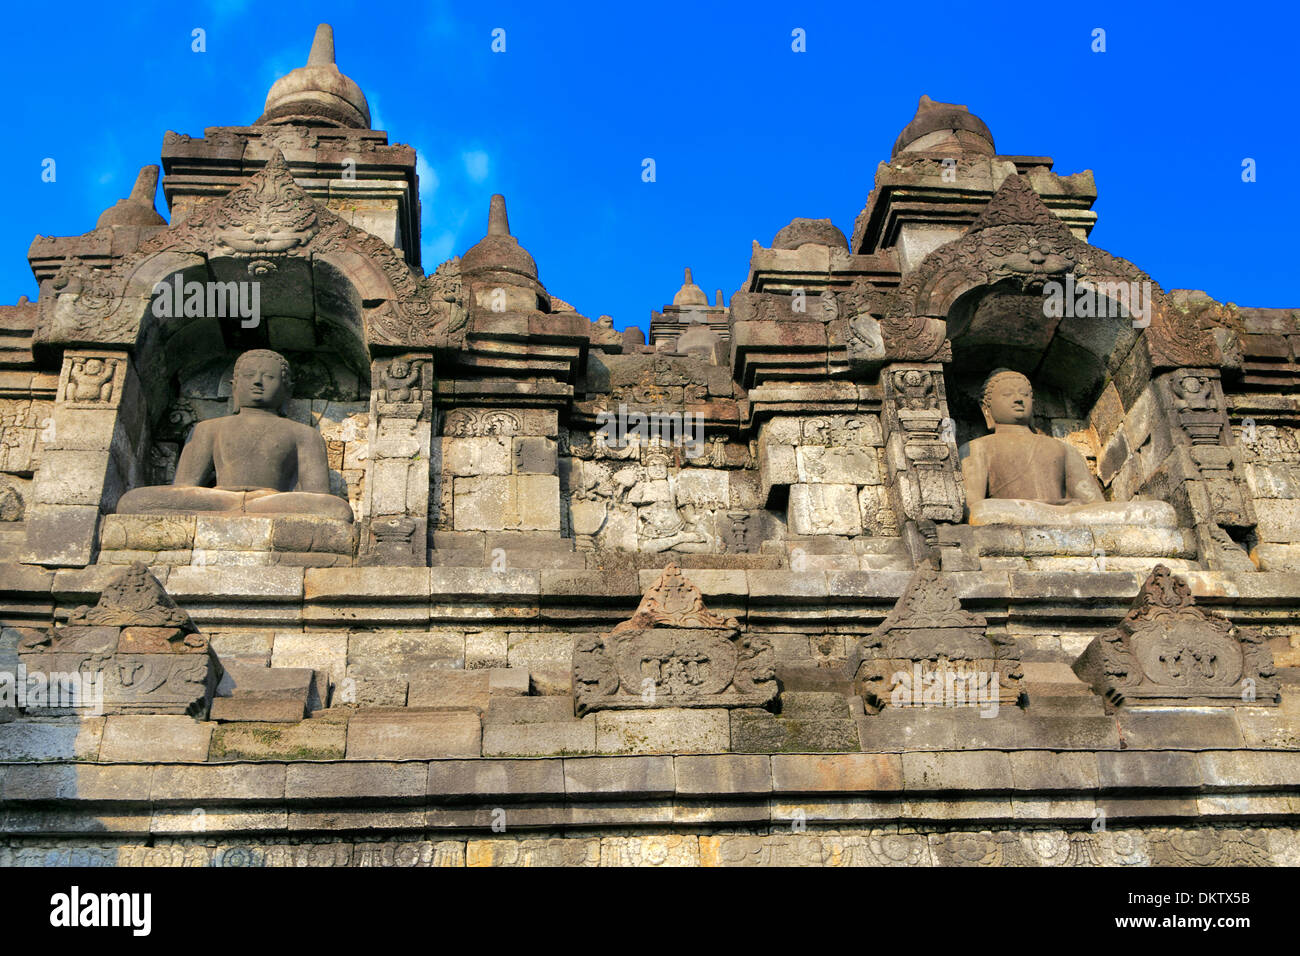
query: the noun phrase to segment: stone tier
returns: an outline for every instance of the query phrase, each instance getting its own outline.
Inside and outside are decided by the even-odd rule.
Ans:
[[[99,564],[128,564],[139,561],[152,565],[205,567],[231,565],[283,565],[295,567],[344,567],[352,565],[356,549],[356,525],[335,519],[302,515],[262,516],[213,514],[177,515],[107,515],[103,520],[100,538]]]
[[[9,838],[0,849],[0,865],[468,865],[684,865],[735,866],[798,864],[926,866],[1073,865],[1294,865],[1300,861],[1300,806],[1286,793],[1300,783],[1300,754],[1245,752],[1080,751],[1068,755],[995,749],[894,754],[827,754],[574,757],[522,760],[447,757],[421,761],[265,760],[196,765],[179,756],[138,764],[140,751],[126,746],[154,723],[188,718],[115,718],[95,738],[89,763],[0,764],[0,801]],[[203,807],[203,832],[196,835],[193,807]],[[367,831],[364,840],[338,836],[338,831]],[[504,814],[506,833],[490,829]],[[619,836],[591,829],[620,827]]]

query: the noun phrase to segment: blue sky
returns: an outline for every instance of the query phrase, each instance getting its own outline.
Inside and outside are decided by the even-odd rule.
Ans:
[[[1099,193],[1092,243],[1135,262],[1166,288],[1198,288],[1239,305],[1300,307],[1293,236],[1300,207],[1300,131],[1294,118],[1296,15],[1280,5],[1037,4],[1030,8],[962,4],[756,3],[646,4],[419,3],[407,9],[376,3],[26,4],[6,9],[12,43],[0,65],[18,115],[9,122],[15,138],[0,160],[11,198],[0,245],[0,302],[37,293],[25,256],[33,235],[76,235],[91,229],[100,211],[128,193],[139,166],[157,162],[166,129],[199,136],[207,126],[251,124],[275,78],[304,63],[317,22],[334,24],[339,66],[366,92],[376,125],[421,154],[424,268],[465,250],[484,234],[490,194],[506,194],[513,232],[533,255],[547,289],[590,316],[611,313],[618,327],[648,324],[650,312],[671,300],[687,264],[710,297],[721,287],[727,299],[745,280],[752,239],[766,244],[794,216],[830,217],[847,234],[920,95],[967,105],[990,126],[1000,153],[1053,156],[1057,174],[1093,169]],[[206,30],[207,52],[191,52],[191,30]],[[506,53],[490,51],[494,27],[506,30]],[[1091,52],[1092,30],[1106,29],[1106,53]],[[40,181],[45,157],[57,161],[57,182]],[[791,51],[793,29],[806,30],[807,53]],[[641,181],[645,157],[656,159],[657,182]],[[1256,160],[1257,182],[1241,181],[1244,158]]]

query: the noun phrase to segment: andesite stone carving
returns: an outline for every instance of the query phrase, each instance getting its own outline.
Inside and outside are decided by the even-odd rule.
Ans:
[[[1238,628],[1226,619],[1196,606],[1187,583],[1163,565],[1157,565],[1143,584],[1128,614],[1117,627],[1092,641],[1073,665],[1074,671],[1105,699],[1110,708],[1181,705],[1272,706],[1278,702],[1279,688],[1271,652],[1261,635],[1251,628]]]
[[[877,713],[887,706],[955,706],[989,708],[1024,704],[1023,673],[1016,641],[989,631],[984,617],[965,610],[946,575],[926,562],[914,572],[905,591],[884,621],[859,643],[851,663],[855,692],[861,695],[870,713]]]
[[[55,675],[77,675],[90,680],[102,695],[102,713],[186,714],[205,719],[223,669],[205,638],[141,562],[122,570],[103,590],[95,606],[82,606],[73,611],[65,625],[48,629],[20,628],[18,655],[30,674],[40,672],[53,682]],[[80,700],[76,707],[93,707],[98,701]]]
[[[778,691],[770,644],[762,637],[743,635],[735,618],[723,618],[706,609],[701,592],[683,577],[676,564],[667,565],[657,582],[646,592],[633,616],[604,635],[579,637],[574,655],[573,684],[577,714],[598,710],[685,707],[762,707],[774,700]]]

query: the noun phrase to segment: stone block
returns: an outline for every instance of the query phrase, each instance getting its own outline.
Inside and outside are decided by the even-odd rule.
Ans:
[[[1099,787],[1101,791],[1123,792],[1137,790],[1200,790],[1202,785],[1202,777],[1196,754],[1186,753],[1129,750],[1125,751],[1097,753]]]
[[[526,668],[501,667],[488,669],[489,685],[489,695],[494,696],[523,696],[528,694],[530,689],[530,675]]]
[[[193,547],[197,517],[190,515],[121,515],[114,514],[103,517],[101,532],[101,547],[105,549],[150,551],[187,550]]]
[[[516,437],[512,440],[512,452],[513,470],[515,474],[555,475],[557,471],[557,449],[556,442],[550,438],[530,437]]]
[[[719,753],[729,749],[730,733],[728,712],[723,709],[664,708],[646,711],[600,711],[596,716],[597,750],[602,753]]]
[[[459,801],[468,799],[479,803],[496,799],[563,799],[565,792],[562,760],[501,760],[479,759],[475,760],[436,760],[429,763],[428,793],[432,801]]]
[[[481,714],[488,707],[490,679],[488,670],[471,671],[448,669],[430,670],[410,679],[407,697],[407,706],[440,710],[471,710]]]
[[[857,723],[847,716],[847,707],[845,717],[837,719],[776,717],[762,710],[740,709],[733,711],[731,719],[731,751],[747,753],[800,753],[855,752],[861,749]]]
[[[507,437],[487,436],[488,437],[442,438],[442,469],[445,474],[455,477],[474,477],[498,475],[509,475],[511,468],[511,439]]]
[[[196,522],[193,547],[198,550],[211,551],[271,551],[273,518],[237,515],[200,514]]]
[[[210,715],[211,720],[219,722],[269,722],[290,723],[300,721],[304,718],[305,707],[297,701],[281,699],[235,698],[219,697],[213,700]]]
[[[379,707],[406,707],[408,698],[408,681],[398,678],[369,678],[348,676],[343,680],[334,702],[336,706]]]
[[[453,487],[454,503],[453,526],[456,531],[478,531],[529,530],[558,532],[560,528],[558,475],[518,475],[506,477],[455,478]]]
[[[575,719],[529,722],[503,722],[485,721],[483,729],[483,756],[542,756],[578,754],[589,754],[597,752],[595,715],[579,720]]]
[[[762,755],[719,755],[681,756],[674,758],[677,796],[720,796],[727,797],[756,794],[771,794],[773,781],[770,757]]]
[[[520,724],[568,721],[574,719],[575,710],[573,696],[495,696],[490,698],[489,706],[483,717],[484,723]]]
[[[1120,734],[1128,749],[1202,750],[1209,748],[1236,748],[1244,745],[1244,739],[1234,714],[1226,708],[1202,710],[1191,708],[1173,708],[1166,710],[1142,712],[1121,707],[1116,716]]]
[[[428,769],[425,764],[417,762],[388,762],[376,760],[350,760],[337,763],[292,763],[286,768],[285,799],[343,802],[354,804],[373,802],[420,805],[426,801]]]
[[[818,755],[796,754],[779,754],[771,757],[774,792],[782,793],[859,792],[900,793],[904,784],[903,766],[898,756],[890,754],[834,754]]]
[[[463,668],[465,661],[465,638],[462,633],[448,631],[387,630],[372,632],[354,631],[347,640],[347,667],[349,676],[371,678],[396,678],[409,679],[412,675],[425,674],[432,669]]]
[[[339,633],[301,633],[283,632],[276,634],[273,647],[271,664],[273,669],[311,669],[317,673],[316,689],[322,704],[327,702],[330,687],[341,683],[347,671],[348,635]],[[313,699],[310,704],[315,707],[317,702]]]
[[[629,756],[625,757],[581,757],[564,759],[566,794],[573,800],[597,800],[604,796],[615,797],[625,800],[634,798],[647,799],[672,797],[675,786],[673,758],[668,756]]]
[[[25,518],[27,549],[23,558],[24,563],[70,567],[83,567],[90,563],[95,547],[100,511],[98,506],[51,506],[33,505],[27,510]]]
[[[464,665],[466,669],[491,668],[504,668],[508,666],[508,635],[505,630],[467,633],[465,637]]]
[[[478,756],[481,752],[481,724],[477,714],[452,712],[376,712],[360,711],[349,720],[347,747],[347,759],[352,760],[388,760],[421,759],[443,756]]]
[[[1096,757],[1090,753],[1056,753],[1045,751],[1026,751],[1009,754],[1013,787],[1018,790],[1041,792],[1072,791],[1092,791],[1098,788],[1098,775]]]
[[[1196,755],[1206,790],[1217,791],[1252,790],[1281,790],[1293,794],[1300,793],[1300,752],[1220,751],[1207,751]]]
[[[961,791],[966,790],[1005,791],[1013,788],[1012,769],[1008,754],[996,751],[970,751],[962,752],[902,753],[903,774],[906,788],[910,791]]]
[[[849,484],[793,484],[790,489],[788,521],[790,533],[801,535],[820,535],[824,534],[857,535],[862,533],[862,523],[857,487]]]
[[[106,718],[99,760],[107,762],[132,762],[203,761],[207,760],[213,728],[212,723],[201,723],[185,716],[151,715],[114,715]]]
[[[91,764],[32,764],[6,767],[0,777],[0,799],[7,804],[39,803],[148,802],[155,767],[147,765],[98,766]]]
[[[291,724],[279,723],[244,723],[220,725],[213,732],[210,753],[210,760],[342,760],[346,751],[347,721],[338,712],[325,712],[312,718]]]
[[[427,604],[429,592],[429,570],[424,568],[376,567],[310,569],[305,572],[304,597],[309,602],[349,603],[369,603],[373,601],[408,604]]]
[[[254,599],[258,601],[299,602],[303,599],[304,569],[280,566],[254,567],[222,566],[209,567],[180,567],[171,569],[164,582],[169,594],[182,603],[205,601],[227,602]]]
[[[252,700],[272,700],[296,703],[301,708],[305,708],[313,688],[315,672],[312,668],[272,667],[232,660],[223,664],[223,676],[217,690],[219,697]],[[301,712],[296,720],[303,718]]]
[[[202,806],[207,801],[267,802],[284,800],[286,768],[282,765],[248,766],[243,765],[213,766],[163,766],[155,767],[148,798],[155,806],[186,805]]]
[[[99,717],[82,719],[71,717],[45,721],[17,721],[0,724],[0,762],[70,760],[96,760],[100,750],[105,718]]]

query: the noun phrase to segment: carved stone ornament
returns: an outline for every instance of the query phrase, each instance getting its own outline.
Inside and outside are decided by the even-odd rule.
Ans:
[[[1196,607],[1187,584],[1162,565],[1156,566],[1141,588],[1129,613],[1118,626],[1093,640],[1073,665],[1074,672],[1103,696],[1109,708],[1171,705],[1270,706],[1278,703],[1279,691],[1272,655],[1261,635],[1250,629],[1238,629],[1225,618]]]
[[[51,691],[39,706],[111,714],[187,714],[204,719],[221,676],[221,666],[209,643],[141,562],[124,570],[104,589],[96,606],[76,608],[67,625],[50,629],[21,628],[18,645],[19,658],[28,675],[44,674]]]
[[[860,642],[853,657],[854,687],[870,713],[878,713],[886,706],[958,706],[983,707],[1023,704],[1021,656],[1015,641],[988,634],[985,618],[962,609],[958,596],[943,573],[924,563],[915,571],[905,591],[884,621]]]
[[[763,707],[772,701],[778,693],[770,644],[762,638],[743,636],[736,619],[718,617],[706,608],[700,590],[685,580],[676,564],[668,564],[658,581],[646,592],[633,616],[604,635],[579,637],[574,659],[573,684],[577,714],[606,709],[648,709],[682,707]]]
[[[80,606],[69,615],[68,623],[72,625],[100,625],[120,627],[140,626],[151,627],[176,627],[191,633],[197,630],[186,612],[179,608],[143,563],[134,562],[104,588],[97,603],[92,607]]]
[[[1153,364],[1164,367],[1182,365],[1218,365],[1219,351],[1211,334],[1173,305],[1150,277],[1131,263],[1075,238],[1066,223],[1049,210],[1025,178],[1015,174],[1008,176],[964,235],[933,250],[903,281],[893,295],[880,323],[889,359],[946,361],[947,316],[957,298],[972,289],[1008,281],[1024,292],[1039,288],[1048,278],[1070,275],[1092,282],[1150,283],[1154,311],[1149,326],[1141,327]]]
[[[72,256],[42,291],[36,341],[53,344],[91,342],[133,345],[148,310],[153,282],[138,277],[159,271],[155,258],[166,255],[176,259],[176,270],[192,264],[194,256],[243,260],[250,276],[267,281],[288,259],[335,258],[336,266],[362,285],[361,298],[379,303],[365,312],[367,343],[395,347],[455,347],[462,342],[468,315],[456,260],[442,264],[433,275],[420,276],[393,247],[378,237],[353,226],[312,199],[294,180],[281,152],[274,150],[265,166],[218,201],[196,209],[187,219],[157,233],[107,269],[94,269]],[[359,260],[368,265],[355,276],[350,264]]]

